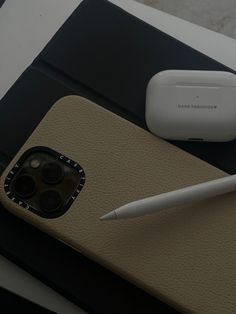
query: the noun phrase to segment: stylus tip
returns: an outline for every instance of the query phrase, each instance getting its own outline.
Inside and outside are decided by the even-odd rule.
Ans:
[[[117,219],[117,215],[116,215],[115,211],[112,211],[108,213],[101,217],[100,216],[100,220],[113,220]]]

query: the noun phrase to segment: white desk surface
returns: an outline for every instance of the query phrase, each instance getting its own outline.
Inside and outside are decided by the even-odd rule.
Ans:
[[[7,0],[0,10],[0,100],[16,80],[29,65],[48,42],[82,0],[20,0]],[[230,38],[203,28],[185,21],[135,2],[131,0],[110,0],[110,1],[143,20],[194,48],[202,52],[216,60],[236,70],[236,40]],[[59,313],[82,313],[82,311],[66,300],[22,270],[2,257],[0,257],[0,285],[5,287],[44,306]]]
[[[0,256],[0,286],[21,296],[33,302],[46,308],[59,314],[85,314],[86,312],[76,306],[57,293],[52,289],[48,287],[38,280],[11,262],[4,258],[5,257]]]

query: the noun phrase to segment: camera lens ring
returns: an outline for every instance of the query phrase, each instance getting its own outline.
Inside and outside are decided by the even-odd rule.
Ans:
[[[63,170],[62,168],[58,163],[54,162],[47,162],[47,163],[43,165],[41,172],[43,179],[44,182],[51,185],[57,184],[61,182],[64,176]]]
[[[60,194],[57,190],[53,189],[49,189],[44,191],[39,195],[39,207],[42,212],[47,213],[53,213],[61,209],[63,204],[63,200]]]
[[[26,199],[31,197],[35,194],[37,190],[37,186],[35,178],[31,175],[27,174],[21,174],[13,181],[13,185],[12,185],[14,193],[17,196],[21,198]]]

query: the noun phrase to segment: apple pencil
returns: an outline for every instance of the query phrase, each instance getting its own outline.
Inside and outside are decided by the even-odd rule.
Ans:
[[[220,195],[231,192],[236,190],[236,175],[231,175],[218,179],[210,181],[187,187],[173,191],[142,199],[126,204],[106,214],[99,219],[104,220],[125,219],[138,217],[157,212],[161,210],[180,205],[184,205],[190,203],[206,199]]]

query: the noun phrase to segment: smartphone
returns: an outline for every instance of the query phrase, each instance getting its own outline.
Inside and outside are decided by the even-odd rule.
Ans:
[[[201,211],[198,204],[182,208],[166,210],[152,215],[130,220],[112,221],[100,221],[100,217],[106,213],[129,202],[139,199],[224,176],[224,172],[189,154],[86,99],[76,96],[69,96],[59,100],[47,114],[14,158],[1,177],[0,190],[0,200],[7,210],[101,264],[155,296],[180,309],[198,310],[202,289],[196,291],[196,295],[188,293],[193,290],[192,279],[201,278],[205,281],[207,274],[198,270],[198,262],[202,264],[207,255],[201,258],[195,248],[202,241],[201,234],[206,236],[205,244],[214,247],[214,240],[207,236],[212,218],[211,208],[214,207],[215,213],[221,212],[220,201],[208,200],[201,202]],[[223,200],[227,208],[227,201]]]

